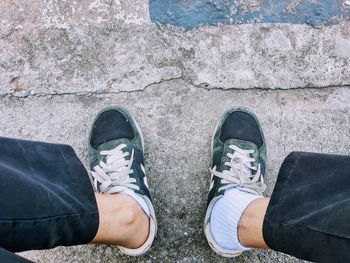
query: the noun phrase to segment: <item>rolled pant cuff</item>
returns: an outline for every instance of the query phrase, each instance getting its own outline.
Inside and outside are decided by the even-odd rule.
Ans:
[[[99,221],[99,215],[93,189],[86,170],[78,158],[71,146],[4,138],[0,138],[0,191],[1,195],[0,202],[0,246],[12,252],[37,249],[46,249],[61,245],[67,246],[88,243],[93,239],[98,229]]]
[[[350,156],[297,152],[293,152],[283,161],[277,180],[265,217],[263,225],[263,234],[266,244],[274,250],[289,254],[301,259],[319,262],[350,262]]]

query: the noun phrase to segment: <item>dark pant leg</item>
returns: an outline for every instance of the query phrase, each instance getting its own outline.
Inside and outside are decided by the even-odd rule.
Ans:
[[[53,248],[60,245],[67,246],[88,243],[93,239],[98,229],[99,219],[95,196],[86,170],[70,146],[4,138],[0,138],[0,247],[13,252],[29,250]]]
[[[264,221],[263,230],[264,239],[268,246],[272,249],[292,255],[301,259],[318,262],[345,262],[350,262],[350,156],[332,155],[310,153],[292,152],[285,160],[281,167],[278,177]]]
[[[9,263],[32,263],[32,261],[30,261],[15,254],[11,252],[4,249],[0,248],[0,262]]]

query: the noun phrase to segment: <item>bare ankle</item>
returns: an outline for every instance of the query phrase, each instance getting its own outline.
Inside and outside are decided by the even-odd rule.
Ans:
[[[99,243],[123,246],[129,248],[138,248],[147,240],[149,229],[149,219],[135,200],[129,196],[121,194],[97,194],[96,196],[100,217],[100,222],[98,232],[92,243]]]
[[[247,207],[242,216],[238,225],[238,235],[239,241],[242,245],[246,247],[263,248],[268,248],[264,240],[262,231],[263,227],[263,223],[267,207],[270,199],[268,198],[260,198],[255,200]]]
[[[129,201],[125,204],[122,211],[117,211],[117,213],[122,213],[123,215],[121,221],[120,227],[124,229],[126,233],[125,236],[126,238],[119,244],[125,247],[135,249],[133,248],[138,248],[143,245],[146,241],[148,237],[149,233],[149,217],[145,214],[143,210],[137,202],[131,197],[129,197]],[[114,214],[114,218],[118,215]]]

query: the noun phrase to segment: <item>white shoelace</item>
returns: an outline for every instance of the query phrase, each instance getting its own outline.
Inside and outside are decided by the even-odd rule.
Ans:
[[[235,151],[233,154],[229,153],[226,156],[230,158],[230,162],[225,162],[226,167],[227,166],[231,168],[222,172],[216,171],[216,166],[210,170],[212,174],[222,179],[223,179],[222,183],[227,183],[227,185],[222,186],[219,191],[235,187],[244,191],[249,192],[253,194],[257,194],[262,195],[266,188],[266,185],[262,182],[258,182],[261,175],[260,164],[256,167],[251,164],[256,161],[251,155],[255,150],[245,150],[238,147],[234,145],[230,145],[229,148]],[[252,173],[256,170],[255,174]]]
[[[132,150],[131,157],[129,161],[124,158],[130,154],[127,152],[123,152],[123,149],[128,145],[122,144],[111,150],[100,151],[100,156],[106,156],[106,162],[100,161],[100,163],[92,168],[95,171],[90,171],[90,173],[93,178],[93,183],[96,190],[103,193],[119,193],[124,191],[128,189],[139,190],[139,186],[135,185],[136,179],[130,177],[129,175],[133,173],[133,171],[131,168],[133,161],[134,154],[134,150]]]

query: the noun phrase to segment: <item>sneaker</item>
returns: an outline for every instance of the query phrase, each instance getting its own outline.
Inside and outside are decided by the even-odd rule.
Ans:
[[[140,127],[127,110],[121,107],[108,107],[99,112],[93,123],[89,138],[89,143],[88,148],[89,152],[90,174],[95,192],[114,194],[115,193],[121,193],[130,195],[143,207],[149,208],[150,230],[148,240],[139,248],[135,249],[131,249],[119,246],[119,249],[125,254],[132,256],[136,256],[144,254],[152,245],[157,229],[157,223],[154,208],[152,204],[151,198],[144,166],[144,143]]]
[[[236,257],[243,253],[243,250],[232,250],[223,248],[218,245],[211,234],[210,219],[212,210],[216,202],[221,198],[228,189],[236,188],[246,192],[258,195],[262,195],[266,188],[264,181],[266,162],[266,146],[264,136],[256,116],[251,112],[244,108],[235,108],[226,112],[217,124],[212,140],[212,157],[211,180],[208,199],[208,203],[204,226],[205,235],[210,246],[215,252],[224,257]]]

